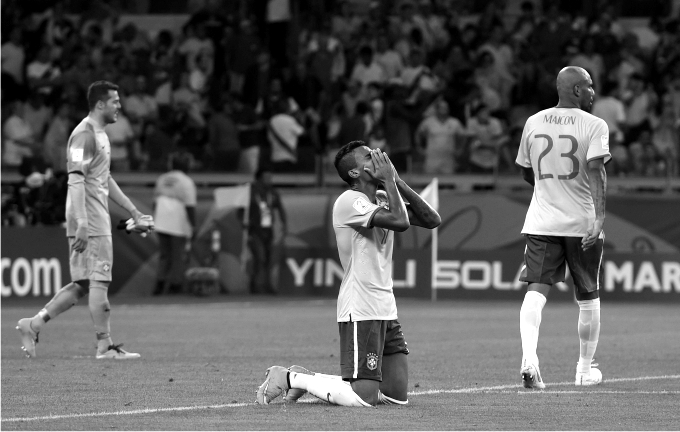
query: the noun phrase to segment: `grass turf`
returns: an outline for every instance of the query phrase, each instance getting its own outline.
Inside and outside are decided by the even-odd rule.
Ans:
[[[2,430],[465,430],[676,430],[680,428],[680,345],[678,341],[680,318],[676,304],[613,304],[603,301],[601,338],[596,356],[606,380],[600,387],[578,388],[572,384],[578,356],[577,305],[550,301],[544,310],[539,347],[542,374],[547,386],[546,392],[528,391],[519,386],[520,345],[518,322],[520,302],[473,302],[398,300],[400,318],[410,350],[409,407],[383,406],[373,409],[336,407],[305,397],[305,403],[254,405],[255,390],[263,380],[265,369],[274,364],[300,364],[314,371],[339,374],[338,340],[334,300],[248,299],[215,298],[213,303],[180,297],[156,303],[112,305],[113,342],[125,342],[125,349],[143,354],[140,361],[95,361],[95,342],[87,306],[77,306],[48,324],[41,333],[37,359],[23,359],[15,324],[19,318],[33,315],[41,306],[2,304]],[[664,379],[640,379],[647,376],[671,376]]]

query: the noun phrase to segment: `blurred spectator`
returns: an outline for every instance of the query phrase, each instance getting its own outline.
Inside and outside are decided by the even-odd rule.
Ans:
[[[1,49],[2,75],[3,86],[11,87],[12,83],[16,85],[22,85],[24,82],[24,65],[26,57],[23,42],[22,28],[16,27],[9,32],[9,41],[2,44]]]
[[[173,108],[175,111],[185,116],[190,128],[202,128],[207,124],[201,108],[202,101],[198,93],[191,88],[189,81],[189,73],[182,73],[178,87],[174,89],[172,94]]]
[[[269,88],[271,76],[271,67],[269,54],[265,52],[261,52],[257,57],[257,62],[247,70],[243,86],[243,95],[244,101],[255,106],[261,98],[266,97],[268,88]]]
[[[436,107],[435,115],[425,118],[416,131],[416,138],[420,149],[424,149],[425,157],[425,161],[424,172],[428,174],[452,174],[457,171],[457,164],[456,159],[461,155],[461,145],[459,141],[464,135],[464,128],[460,121],[450,116],[448,103],[445,100],[441,99],[435,103]]]
[[[388,37],[385,35],[378,36],[376,44],[377,50],[375,57],[375,61],[383,68],[385,81],[395,78],[400,76],[404,67],[401,55],[390,47]]]
[[[345,58],[341,43],[329,33],[328,28],[324,26],[317,32],[312,34],[306,47],[306,51],[309,58],[310,72],[320,81],[326,92],[330,92],[333,86],[345,73]]]
[[[383,68],[375,61],[372,48],[368,46],[362,46],[359,52],[359,62],[355,65],[351,75],[350,80],[361,83],[364,93],[369,83],[378,83],[383,84],[386,80],[386,75]]]
[[[347,85],[346,91],[342,92],[341,101],[345,114],[350,117],[354,116],[357,104],[365,99],[365,95],[362,91],[362,87],[360,81],[350,80]]]
[[[197,68],[199,56],[203,55],[212,60],[215,48],[212,41],[207,37],[204,25],[187,25],[184,29],[184,39],[179,45],[177,49],[178,54],[184,57],[187,71],[191,72]]]
[[[663,157],[659,154],[652,140],[652,131],[647,127],[640,130],[635,141],[630,144],[630,149],[632,170],[631,174],[636,176],[645,177],[651,177],[664,176],[666,173],[666,162]]]
[[[24,118],[24,104],[18,100],[10,103],[9,114],[2,127],[3,143],[2,154],[2,162],[4,166],[18,168],[24,157],[32,157],[38,145],[35,140],[36,133],[30,124]]]
[[[146,124],[152,121],[156,121],[158,117],[158,105],[155,98],[148,92],[148,87],[146,77],[142,75],[135,77],[135,86],[133,91],[129,94],[122,98],[123,109],[133,125],[137,133],[141,136]]]
[[[133,129],[131,124],[123,112],[118,112],[117,121],[106,126],[105,130],[109,138],[111,149],[110,153],[111,171],[114,172],[128,171],[131,169],[133,160],[135,157],[134,148],[137,137]]]
[[[602,89],[603,77],[605,70],[604,60],[600,54],[595,51],[595,40],[593,36],[588,36],[582,39],[580,48],[578,53],[572,57],[569,63],[570,65],[582,67],[588,71],[593,81],[593,87],[597,90]]]
[[[400,172],[411,172],[412,168],[413,135],[416,128],[422,117],[422,108],[412,103],[407,103],[407,98],[409,94],[409,89],[402,85],[395,85],[388,88],[386,100],[385,117],[385,137],[390,151],[389,155],[396,169]]]
[[[240,155],[240,146],[237,126],[233,117],[233,108],[230,100],[226,99],[219,109],[215,110],[208,123],[208,134],[209,150],[208,154],[212,169],[222,172],[229,171],[236,171]]]
[[[249,70],[255,66],[258,58],[258,54],[261,48],[260,44],[260,40],[256,34],[256,30],[250,20],[245,19],[240,22],[239,30],[228,40],[226,48],[226,56],[225,60],[228,66],[230,81],[230,91],[236,93],[241,94],[243,90],[246,75]]]
[[[178,152],[172,155],[170,159],[170,171],[163,174],[157,179],[154,191],[154,211],[155,231],[158,235],[159,255],[156,284],[153,295],[162,295],[167,287],[169,294],[178,294],[182,292],[187,259],[186,252],[187,244],[192,237],[196,224],[195,210],[197,202],[196,184],[187,174],[191,164],[191,154]]]
[[[505,145],[508,141],[508,137],[504,132],[503,125],[499,119],[491,116],[490,109],[484,105],[480,105],[477,109],[473,117],[468,120],[467,127],[467,131],[471,137],[471,141],[469,147],[469,167],[472,172],[477,173],[490,173],[498,169],[501,159],[508,166],[514,166],[514,158],[508,152],[504,151]]]
[[[629,142],[637,139],[642,130],[650,128],[650,118],[656,107],[657,97],[654,91],[648,85],[642,75],[638,74],[634,74],[630,76],[628,88],[623,96],[623,100],[626,106],[626,118],[627,138]]]
[[[666,100],[662,107],[662,111],[657,124],[654,128],[652,139],[655,147],[658,153],[665,162],[668,171],[668,175],[677,177],[679,173],[680,157],[680,117],[675,115],[672,104],[670,100]]]
[[[295,100],[284,93],[282,81],[280,78],[273,78],[269,84],[269,89],[265,96],[259,99],[255,109],[257,114],[263,118],[268,119],[275,115],[276,110],[282,105],[286,106],[286,111],[292,114],[299,110],[299,106]]]
[[[290,106],[286,100],[280,100],[275,108],[274,114],[269,120],[267,126],[267,136],[269,144],[271,147],[271,161],[274,171],[280,172],[293,170],[298,161],[298,138],[304,133],[304,129],[291,114]]]
[[[488,106],[490,111],[495,111],[507,108],[511,89],[514,83],[514,79],[509,75],[504,75],[495,67],[493,55],[486,51],[481,51],[478,58],[478,62],[474,72],[474,80],[480,90],[483,103]]]
[[[292,18],[291,7],[291,0],[268,0],[266,10],[267,34],[269,51],[273,59],[278,67],[284,67],[288,65],[287,59],[289,54],[288,45],[288,41],[290,22]]]
[[[58,106],[55,116],[52,119],[45,135],[44,142],[44,156],[47,163],[52,166],[53,170],[57,173],[66,171],[66,143],[67,143],[74,125],[73,118],[73,111],[70,104],[63,103]]]
[[[23,118],[30,126],[33,132],[33,140],[38,144],[42,143],[44,135],[52,117],[52,110],[45,105],[45,96],[37,91],[30,94],[29,99],[24,105],[23,110]]]
[[[251,105],[243,103],[242,99],[237,94],[233,98],[233,115],[238,131],[238,138],[241,149],[238,170],[240,172],[253,174],[258,170],[261,153],[261,148],[265,140],[265,133],[266,123],[256,114],[254,109]]]
[[[177,138],[172,129],[170,119],[161,118],[157,123],[148,123],[145,128],[144,139],[144,147],[148,157],[148,162],[147,169],[151,171],[160,172],[167,170],[168,166],[169,156],[176,151],[176,142]]]
[[[616,83],[608,80],[604,85],[600,94],[596,98],[592,108],[592,114],[604,120],[607,124],[610,135],[610,144],[613,142],[620,143],[624,143],[624,129],[626,125],[626,116],[625,107],[622,101],[615,96],[616,89]]]
[[[370,112],[368,104],[362,101],[357,104],[354,115],[345,117],[342,121],[338,137],[338,141],[341,146],[349,142],[357,140],[367,141],[370,130]]]
[[[36,57],[33,61],[29,63],[26,69],[26,75],[29,87],[32,91],[37,91],[48,96],[51,95],[54,87],[54,80],[60,76],[61,72],[59,68],[52,61],[50,57],[50,49],[48,44],[40,47]]]
[[[252,264],[250,276],[250,292],[254,294],[274,294],[278,292],[272,281],[274,263],[272,259],[272,253],[274,242],[274,227],[276,222],[275,218],[278,217],[282,225],[283,237],[285,237],[287,230],[287,217],[278,192],[273,186],[272,179],[272,171],[261,167],[255,174],[255,180],[251,185],[251,193],[248,224],[248,244],[252,257]]]
[[[354,4],[347,0],[338,0],[337,5],[338,13],[332,16],[331,23],[332,32],[345,47],[350,47],[354,37],[359,30],[361,24],[361,20],[353,11]]]

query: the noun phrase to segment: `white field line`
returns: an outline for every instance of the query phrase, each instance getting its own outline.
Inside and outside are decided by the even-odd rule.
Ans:
[[[504,385],[484,387],[472,387],[459,389],[445,390],[430,390],[409,392],[409,396],[414,396],[440,394],[449,394],[470,393],[495,391],[513,389],[519,389],[524,388],[518,384],[512,384],[510,385]],[[663,376],[652,376],[625,378],[618,378],[604,379],[602,383],[629,382],[649,380],[674,379],[680,379],[680,375],[665,375]],[[566,382],[552,383],[546,383],[546,388],[558,386],[573,386],[575,382],[571,381]]]
[[[231,403],[226,404],[162,408],[156,408],[75,414],[50,415],[44,416],[3,418],[1,422],[21,422],[55,420],[99,417],[132,415],[204,410],[228,408],[237,408],[257,405],[253,403]],[[506,385],[445,390],[433,390],[410,392],[408,396],[416,396],[442,394],[481,393],[486,392],[529,395],[536,394],[549,394],[553,393],[562,394],[591,394],[595,393],[600,394],[680,394],[680,391],[609,391],[605,390],[567,391],[552,390],[517,392],[509,389],[521,389],[520,385],[512,385]],[[608,379],[603,382],[607,383],[644,381],[645,380],[680,379],[680,375],[664,375],[662,376],[654,376]],[[573,385],[573,382],[549,383],[546,387]],[[318,403],[318,399],[299,400],[299,403]]]

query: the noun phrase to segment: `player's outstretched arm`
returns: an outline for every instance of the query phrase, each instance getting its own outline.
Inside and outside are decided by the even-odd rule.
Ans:
[[[604,157],[588,161],[589,186],[595,209],[595,220],[588,229],[586,234],[582,240],[582,249],[586,250],[595,244],[603,228],[605,217],[606,191],[606,171],[604,165]]]
[[[433,229],[437,227],[441,224],[441,218],[437,211],[426,201],[418,194],[404,181],[399,177],[395,170],[397,188],[403,197],[409,204],[407,207],[410,225],[423,227],[429,229]]]
[[[382,208],[377,210],[372,220],[372,225],[378,227],[400,232],[407,230],[410,225],[408,214],[405,203],[403,201],[396,186],[395,175],[396,172],[388,156],[379,149],[371,151],[371,157],[374,164],[374,171],[368,168],[364,168],[367,173],[382,183],[388,196],[389,205],[389,209]]]

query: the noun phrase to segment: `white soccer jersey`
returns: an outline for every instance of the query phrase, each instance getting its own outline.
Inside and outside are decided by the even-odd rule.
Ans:
[[[532,200],[521,233],[526,234],[561,236],[583,236],[595,218],[594,205],[589,186],[587,165],[588,161],[603,157],[606,164],[611,158],[609,151],[609,131],[605,121],[579,109],[561,108],[549,108],[530,117],[525,124],[516,163],[522,167],[533,168],[535,184]]]
[[[371,221],[378,208],[388,206],[386,193],[380,191],[376,197],[377,204],[371,202],[363,192],[348,190],[337,199],[333,208],[333,225],[337,240],[338,251],[344,274],[339,293],[337,307],[337,322],[376,320],[397,320],[397,309],[393,292],[392,267],[392,258],[394,235],[393,231],[377,227],[371,227]]]

